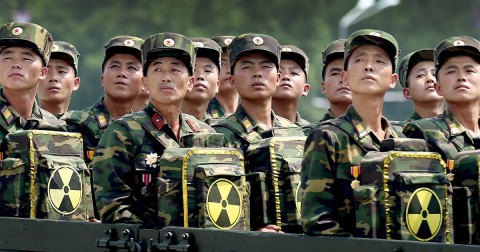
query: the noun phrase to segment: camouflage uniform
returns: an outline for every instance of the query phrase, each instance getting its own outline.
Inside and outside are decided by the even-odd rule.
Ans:
[[[180,132],[178,140],[157,109],[151,103],[142,111],[126,115],[110,124],[100,140],[94,156],[93,165],[96,202],[102,222],[115,222],[142,223],[144,227],[152,228],[157,226],[157,196],[156,178],[158,174],[158,168],[146,164],[148,154],[156,153],[160,157],[167,146],[163,146],[156,138],[142,127],[144,123],[151,123],[165,140],[180,144],[184,136],[197,132],[215,132],[212,128],[204,123],[197,120],[192,116],[180,113]],[[146,71],[149,63],[159,57],[164,57],[161,53],[166,52],[169,57],[177,57],[184,62],[192,74],[195,55],[193,43],[187,38],[179,34],[167,33],[160,33],[147,38],[142,46],[142,51],[144,59],[144,71]],[[144,176],[149,176],[148,180],[144,180]]]
[[[331,119],[335,119],[336,118],[330,109],[328,109],[321,120],[319,121],[321,122],[326,121]]]
[[[444,160],[449,159],[453,160],[460,151],[464,151],[478,149],[480,146],[480,139],[474,136],[463,127],[449,110],[447,109],[440,115],[436,117],[414,121],[406,124],[403,129],[405,136],[412,138],[425,139],[429,151],[441,154]]]
[[[447,108],[443,113],[433,118],[419,120],[406,124],[403,131],[407,137],[424,139],[427,143],[429,151],[441,153],[443,159],[454,159],[459,151],[473,150],[480,148],[480,139],[474,136],[465,129],[450,111]],[[460,37],[451,37],[441,42],[436,48],[434,54],[434,59],[436,74],[438,77],[438,72],[442,65],[451,57],[468,55],[480,63],[480,42],[472,37],[462,36]]]
[[[355,208],[351,183],[355,178],[349,173],[351,166],[358,166],[368,151],[380,151],[380,141],[351,105],[344,114],[338,118],[321,123],[308,135],[305,145],[301,177],[301,187],[304,192],[301,202],[301,213],[304,232],[311,235],[340,235],[349,236],[356,233]],[[363,30],[353,33],[350,37],[345,46],[344,64],[348,63],[348,58],[358,46],[369,44],[384,48],[390,58],[393,66],[398,54],[397,44],[394,38],[384,32],[371,30]],[[391,126],[386,118],[382,117],[381,122],[382,128],[385,132],[385,138],[397,138],[401,133],[397,131]],[[346,64],[343,69],[348,69]]]
[[[91,167],[91,164],[94,152],[101,137],[106,129],[112,121],[110,114],[104,104],[104,97],[101,97],[94,105],[79,111],[69,111],[63,118],[67,123],[69,132],[78,132],[82,134],[84,143],[85,161],[88,167]],[[140,47],[143,40],[139,38],[128,36],[119,36],[111,39],[105,47],[105,54],[102,66],[102,70],[103,72],[107,60],[115,54],[120,53],[127,53],[136,56],[141,60],[141,54]],[[98,217],[98,214],[91,214],[89,215]]]

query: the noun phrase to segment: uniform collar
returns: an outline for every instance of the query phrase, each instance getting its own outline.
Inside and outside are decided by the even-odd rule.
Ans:
[[[193,115],[191,118],[186,116],[184,113],[180,113],[179,117],[180,125],[180,140],[183,135],[185,135],[195,133],[200,131],[200,127],[197,122],[197,121],[193,119]],[[144,110],[150,115],[152,122],[158,130],[162,129],[162,128],[166,127],[170,128],[167,123],[163,116],[155,106],[151,103],[150,102]]]
[[[445,122],[449,131],[450,135],[453,136],[459,135],[466,131],[466,130],[462,124],[456,119],[452,113],[452,112],[447,109],[439,116],[445,121]]]
[[[340,117],[342,117],[346,120],[350,122],[355,130],[359,138],[362,139],[368,135],[372,132],[371,128],[366,124],[354,108],[353,106],[349,106],[349,107],[345,113],[345,114]],[[384,129],[386,133],[386,137],[384,138],[389,138],[391,137],[398,138],[398,136],[386,118],[382,116],[381,121],[382,129]]]
[[[246,132],[248,133],[252,131],[259,131],[258,123],[253,119],[250,117],[241,104],[240,104],[234,114],[237,119],[242,125]],[[281,127],[281,123],[278,119],[276,115],[272,109],[271,112],[272,124],[272,128],[275,127]]]
[[[106,129],[111,122],[111,120],[110,113],[109,113],[104,104],[104,97],[101,98],[95,103],[92,108],[92,112],[98,125],[100,129]]]
[[[0,109],[1,117],[3,117],[3,121],[2,124],[5,123],[4,127],[5,126],[11,125],[13,123],[17,120],[21,126],[25,124],[25,120],[19,116],[18,112],[14,109],[14,107],[10,105],[8,101],[5,97],[3,92],[3,88],[1,88],[0,91]],[[42,118],[42,114],[41,110],[36,101],[34,101],[31,118]]]

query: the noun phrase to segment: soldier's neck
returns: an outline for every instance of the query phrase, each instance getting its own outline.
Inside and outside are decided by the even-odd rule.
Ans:
[[[348,108],[351,104],[352,103],[330,103],[330,110],[335,117],[338,117],[344,114]]]
[[[156,108],[175,135],[178,141],[179,137],[179,134],[181,126],[180,123],[180,118],[181,108],[180,104],[158,104],[153,101],[151,101],[153,106]]]
[[[104,100],[104,104],[110,115],[111,120],[115,120],[124,115],[128,114],[132,112],[133,104],[135,100],[127,101],[123,100],[121,101],[115,100],[108,96],[105,96]]]
[[[261,101],[257,100],[251,100],[241,99],[241,103],[244,109],[251,118],[256,121],[261,128],[265,130],[269,130],[273,127],[272,120],[272,116],[271,99]]]
[[[385,133],[381,123],[383,107],[384,100],[377,97],[370,96],[370,99],[366,99],[366,97],[353,97],[352,101],[352,105],[356,111],[362,119],[372,130],[379,140],[383,140],[385,136],[384,132]]]
[[[434,101],[426,103],[414,103],[414,107],[415,111],[419,114],[421,118],[430,118],[442,113],[444,109],[444,103],[443,99],[438,101]]]
[[[239,97],[238,93],[234,90],[231,92],[223,92],[219,93],[214,97],[217,99],[225,113],[229,115],[234,113],[236,110],[238,106],[239,101]]]
[[[459,122],[461,124],[467,129],[477,136],[480,134],[479,123],[480,108],[476,102],[471,102],[469,103],[464,103],[460,104],[454,103],[450,103],[447,105],[449,110]]]
[[[55,115],[62,114],[63,114],[68,111],[70,100],[61,102],[62,103],[54,103],[42,100],[39,100],[39,107]]]
[[[272,99],[272,108],[276,114],[285,118],[292,122],[296,122],[297,117],[297,113],[299,105],[299,99],[295,100],[279,99]]]
[[[182,104],[182,112],[192,115],[197,119],[202,121],[205,119],[205,115],[208,107],[208,101],[204,102],[194,102],[190,100],[185,99]]]
[[[132,110],[135,112],[143,110],[148,104],[149,100],[149,98],[148,93],[146,96],[141,93],[140,93],[139,97],[138,95],[132,107]]]
[[[3,93],[5,97],[8,101],[10,105],[14,108],[18,115],[24,119],[29,119],[31,116],[33,112],[33,106],[35,102],[36,86],[34,90],[30,90],[27,92],[23,91],[21,92],[17,92],[13,90],[5,89],[4,87],[3,92]]]

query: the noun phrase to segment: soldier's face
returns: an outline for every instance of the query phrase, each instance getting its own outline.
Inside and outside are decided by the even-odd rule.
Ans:
[[[230,81],[231,74],[230,73],[230,66],[227,53],[222,53],[221,60],[221,67],[219,77],[219,92],[236,92],[234,88],[231,86]]]
[[[348,61],[348,70],[342,73],[342,81],[347,82],[353,94],[357,93],[367,95],[379,95],[384,96],[387,90],[395,87],[398,78],[397,74],[393,73],[392,64],[386,52],[382,48],[371,45],[363,45],[354,50]]]
[[[186,95],[185,100],[189,100],[195,103],[203,102],[204,103],[208,103],[208,101],[214,97],[218,90],[219,78],[219,72],[217,67],[214,62],[210,59],[203,57],[197,57],[195,61],[194,80],[193,88]]]
[[[273,96],[280,79],[280,75],[275,65],[270,58],[263,54],[248,54],[241,57],[236,61],[234,68],[234,72],[231,79],[233,85],[237,90],[242,99],[247,100],[262,100],[269,99]]]
[[[301,96],[305,96],[308,94],[310,86],[306,82],[306,77],[304,72],[298,63],[292,60],[285,59],[281,60],[280,67],[280,82],[273,96],[274,99],[299,100]]]
[[[443,100],[443,97],[439,96],[435,89],[436,80],[435,75],[435,69],[433,61],[421,61],[414,66],[410,71],[408,78],[408,92],[404,92],[404,94],[408,94],[405,98],[410,99],[415,103],[421,103],[437,101]]]
[[[331,104],[351,104],[351,91],[349,85],[342,81],[341,74],[343,70],[343,58],[339,58],[330,62],[327,66],[325,70],[325,78],[322,84],[322,92],[326,97]]]
[[[142,80],[143,75],[142,70],[142,64],[138,58],[130,54],[114,54],[106,63],[104,72],[102,76],[102,85],[104,88],[105,94],[113,99],[129,101],[134,100],[140,93],[143,85]]]
[[[150,64],[147,71],[147,75],[144,80],[149,90],[150,99],[154,105],[173,105],[181,107],[182,102],[185,97],[187,92],[191,90],[193,86],[194,77],[189,75],[188,70],[184,63],[178,59],[170,57],[163,57],[153,60]]]
[[[46,78],[39,81],[39,83],[37,91],[37,95],[40,101],[51,103],[60,103],[70,99],[72,92],[78,89],[80,84],[80,78],[75,76],[75,71],[73,67],[68,64],[65,60],[54,58],[49,60],[48,67],[48,73]]]
[[[31,49],[22,47],[9,47],[0,52],[0,82],[4,89],[19,92],[26,92],[36,90],[38,81],[46,78],[48,70],[43,65],[41,58]]]
[[[477,102],[480,96],[480,64],[470,57],[468,56],[459,56],[450,58],[444,63],[438,72],[437,81],[438,81],[437,92],[444,97],[445,101],[450,103],[454,103]]]

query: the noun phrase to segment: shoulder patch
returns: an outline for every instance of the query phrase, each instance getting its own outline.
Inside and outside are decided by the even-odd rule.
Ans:
[[[102,129],[107,127],[109,123],[108,122],[104,113],[99,114],[101,115],[96,115],[96,117],[99,127],[102,128]]]
[[[152,119],[152,122],[159,131],[165,124],[164,121],[161,116],[157,113],[153,113],[155,114],[153,115],[151,121]]]

